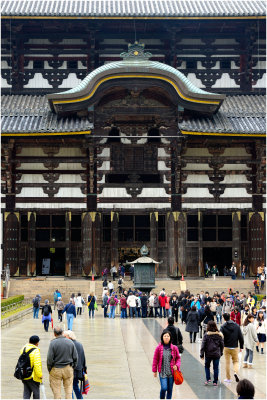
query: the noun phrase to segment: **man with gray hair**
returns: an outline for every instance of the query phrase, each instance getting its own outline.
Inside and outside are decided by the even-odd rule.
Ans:
[[[70,340],[63,336],[63,332],[62,328],[58,326],[54,328],[54,335],[55,337],[50,343],[47,356],[47,367],[49,372],[49,376],[50,386],[52,390],[54,395],[54,399],[61,399],[61,382],[62,380],[65,392],[65,399],[72,399],[73,379],[73,370],[76,368],[78,360],[78,354],[74,343]]]

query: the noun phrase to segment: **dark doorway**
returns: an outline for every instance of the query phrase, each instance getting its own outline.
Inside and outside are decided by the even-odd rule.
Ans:
[[[211,267],[216,264],[218,268],[220,277],[221,276],[223,276],[223,270],[224,266],[230,267],[232,263],[232,248],[230,247],[207,247],[203,248],[203,259],[204,265],[207,261],[210,267]]]
[[[59,275],[64,276],[65,274],[65,249],[63,248],[56,248],[52,250],[55,252],[51,252],[49,248],[37,248],[36,251],[36,274],[39,275],[43,275],[42,270],[43,259],[50,259],[50,268],[49,275]]]

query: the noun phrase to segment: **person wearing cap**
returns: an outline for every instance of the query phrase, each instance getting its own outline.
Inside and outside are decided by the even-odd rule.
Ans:
[[[33,394],[33,399],[40,399],[40,384],[42,381],[42,367],[40,351],[38,347],[40,339],[37,335],[34,335],[29,338],[29,343],[24,346],[23,347],[20,352],[22,354],[25,347],[25,352],[31,351],[29,350],[34,349],[29,355],[31,365],[32,369],[32,373],[30,377],[23,380],[23,384],[24,388],[23,393],[23,399],[30,399],[32,392]]]

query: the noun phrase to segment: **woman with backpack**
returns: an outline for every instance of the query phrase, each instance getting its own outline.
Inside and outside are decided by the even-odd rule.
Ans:
[[[118,302],[118,300],[115,296],[115,292],[114,291],[109,299],[108,298],[107,304],[109,305],[110,309],[109,318],[113,318],[114,320],[115,316],[115,312],[116,306]]]
[[[94,318],[94,314],[96,299],[96,297],[95,297],[93,292],[91,292],[88,297],[87,302],[87,304],[89,312],[89,319],[92,315],[92,318]]]
[[[175,369],[180,371],[181,359],[178,348],[172,344],[172,339],[171,334],[169,330],[165,329],[161,335],[161,341],[155,350],[153,359],[152,368],[152,372],[154,373],[154,377],[157,377],[157,370],[159,374],[161,388],[160,393],[160,399],[165,399],[167,393],[167,399],[172,399],[172,394],[174,379],[173,377]]]
[[[45,300],[45,304],[42,308],[42,323],[44,324],[44,328],[47,333],[48,331],[49,326],[49,322],[51,322],[52,318],[52,309],[49,303],[49,300],[47,299]]]
[[[207,331],[204,336],[202,342],[200,353],[200,358],[204,358],[205,354],[205,369],[206,377],[205,386],[211,383],[210,370],[211,360],[213,363],[214,375],[213,386],[218,386],[219,364],[220,358],[223,354],[224,344],[223,337],[223,333],[219,332],[216,324],[214,321],[209,321],[207,325]]]

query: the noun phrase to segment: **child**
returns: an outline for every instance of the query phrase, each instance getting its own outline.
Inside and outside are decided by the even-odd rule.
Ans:
[[[213,362],[214,375],[213,386],[218,386],[219,364],[220,358],[223,354],[224,342],[222,333],[218,331],[217,324],[213,321],[209,321],[207,325],[207,333],[204,335],[200,352],[200,356],[203,360],[205,354],[205,368],[206,378],[205,385],[211,384],[210,371],[210,366],[212,360]]]

